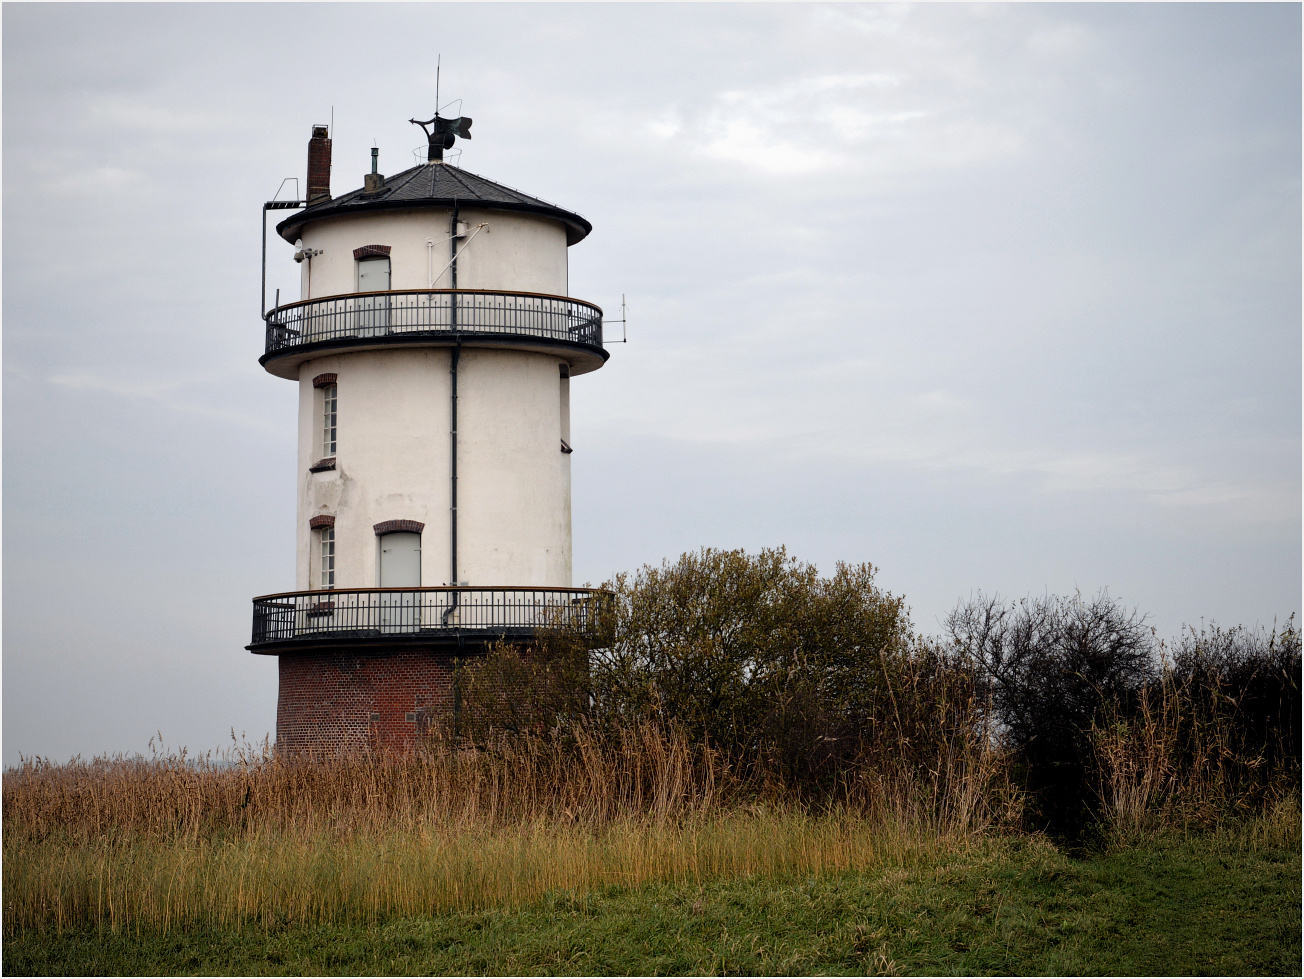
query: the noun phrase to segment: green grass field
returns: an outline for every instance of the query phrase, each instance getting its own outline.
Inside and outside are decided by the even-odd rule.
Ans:
[[[237,930],[131,934],[87,931],[10,936],[3,945],[6,974],[895,974],[1299,975],[1301,970],[1300,855],[1298,846],[1258,842],[1233,834],[1167,838],[1074,859],[1038,837],[993,838],[965,847],[891,859],[875,869],[818,875],[727,877],[702,885],[610,887],[587,894],[555,893],[513,912],[495,910],[394,918],[366,925],[288,927],[269,920]]]

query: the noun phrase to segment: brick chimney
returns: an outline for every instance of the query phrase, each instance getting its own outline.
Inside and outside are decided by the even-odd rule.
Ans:
[[[307,203],[311,205],[317,202],[330,199],[331,141],[328,127],[324,125],[314,125],[308,147],[307,184]]]

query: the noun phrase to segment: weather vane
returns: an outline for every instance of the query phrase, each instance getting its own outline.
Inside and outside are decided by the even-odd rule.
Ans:
[[[428,161],[438,161],[443,159],[443,151],[453,147],[456,137],[471,139],[472,118],[463,116],[447,119],[436,114],[431,120],[421,121],[410,118],[410,122],[420,126],[426,134],[428,141]]]
[[[469,117],[444,118],[439,115],[439,82],[441,67],[441,58],[437,58],[436,105],[436,112],[431,120],[421,121],[412,118],[409,122],[420,126],[426,134],[428,142],[428,161],[442,161],[444,150],[451,149],[458,135],[466,140],[471,138],[470,128],[473,120]]]

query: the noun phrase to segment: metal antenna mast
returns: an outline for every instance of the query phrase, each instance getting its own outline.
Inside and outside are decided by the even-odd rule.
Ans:
[[[471,139],[472,118],[461,115],[451,118],[444,118],[439,115],[439,100],[441,92],[442,56],[437,54],[436,83],[436,107],[432,119],[423,121],[411,119],[411,123],[420,126],[428,138],[427,162],[444,161],[444,151],[452,148],[456,138]],[[462,100],[453,100],[460,105]]]

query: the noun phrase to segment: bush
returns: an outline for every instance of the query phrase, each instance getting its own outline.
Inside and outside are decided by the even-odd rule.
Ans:
[[[597,638],[559,632],[543,635],[538,647],[520,654],[507,648],[461,666],[464,730],[486,744],[497,734],[550,731],[568,737],[573,724],[609,741],[646,726],[671,732],[759,789],[795,792],[811,800],[840,800],[909,820],[924,818],[966,828],[995,818],[1008,819],[1014,805],[1002,759],[991,751],[974,695],[974,675],[913,635],[903,600],[877,588],[872,567],[839,565],[829,579],[779,549],[759,552],[703,550],[607,583],[613,597],[598,617]]]
[[[682,731],[690,741],[708,744],[743,765],[771,771],[796,783],[821,778],[855,753],[866,727],[888,704],[887,665],[909,647],[910,626],[902,600],[876,588],[873,567],[839,565],[832,578],[821,578],[813,566],[793,560],[781,548],[748,555],[741,551],[704,550],[615,580],[600,647],[594,650],[590,667],[595,722],[614,727],[647,720]]]
[[[615,744],[630,731],[653,729],[670,733],[720,770],[772,799],[774,790],[826,803],[835,800],[909,821],[969,827],[1018,819],[1026,792],[1036,826],[1076,838],[1103,822],[1117,829],[1175,820],[1209,822],[1277,805],[1300,785],[1300,637],[1292,622],[1274,634],[1214,627],[1184,636],[1169,655],[1143,616],[1102,592],[1093,598],[1052,596],[1009,602],[980,595],[948,615],[944,640],[926,640],[913,633],[903,600],[877,588],[873,567],[840,565],[828,579],[780,549],[759,552],[704,550],[609,581],[610,600],[598,611],[594,633],[549,632],[529,651],[504,647],[459,669],[461,733],[484,746],[505,735],[542,736],[554,742]]]
[[[561,631],[544,635],[534,647],[524,649],[502,642],[490,648],[484,657],[458,662],[454,676],[455,708],[447,731],[438,732],[482,742],[499,735],[553,735],[571,729],[588,715],[589,699],[587,648],[583,636]]]
[[[1214,625],[1185,633],[1172,654],[1171,681],[1186,691],[1205,719],[1220,718],[1230,792],[1235,796],[1256,794],[1279,777],[1295,787],[1299,786],[1301,743],[1301,637],[1292,617],[1283,629],[1267,632],[1239,627],[1224,629]]]
[[[998,597],[979,596],[955,608],[945,622],[953,657],[975,671],[1002,738],[1014,754],[1022,778],[1046,827],[1057,832],[1078,833],[1095,819],[1098,782],[1093,773],[1095,758],[1092,731],[1105,705],[1130,713],[1142,688],[1156,676],[1158,662],[1153,631],[1143,617],[1102,593],[1093,598],[1049,596],[1005,603]]]
[[[1300,782],[1300,637],[1291,619],[1281,632],[1219,627],[1189,631],[1180,640],[1160,675],[1147,685],[1129,711],[1108,707],[1094,734],[1101,798],[1111,831],[1125,839],[1161,824],[1215,824],[1226,818],[1268,811],[1298,797]]]

